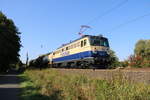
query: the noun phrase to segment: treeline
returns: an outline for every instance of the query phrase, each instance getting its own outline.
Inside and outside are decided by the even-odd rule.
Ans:
[[[150,67],[150,40],[140,40],[136,43],[134,51],[134,54],[130,55],[127,59],[121,62],[118,61],[117,57],[115,57],[116,59],[114,61],[112,65],[114,69],[115,68],[119,66],[124,67],[132,67],[139,68]]]

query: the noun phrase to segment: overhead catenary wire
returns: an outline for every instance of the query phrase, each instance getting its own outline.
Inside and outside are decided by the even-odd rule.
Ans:
[[[109,33],[110,33],[122,27],[134,22],[139,20],[147,16],[150,16],[150,12],[141,16],[139,16],[133,19],[129,20],[126,22],[120,24],[112,28]]]
[[[109,9],[102,14],[96,17],[87,23],[86,25],[88,25],[92,23],[97,20],[98,20],[108,14],[112,12],[122,6],[129,1],[127,0],[125,0],[121,2],[115,6]]]
[[[102,14],[96,17],[90,21],[86,24],[84,24],[90,26],[90,24],[97,20],[98,20],[108,14],[119,8],[128,2],[128,0],[125,0],[121,2],[115,6],[107,10]],[[87,29],[84,29],[86,30],[83,30],[84,33]]]

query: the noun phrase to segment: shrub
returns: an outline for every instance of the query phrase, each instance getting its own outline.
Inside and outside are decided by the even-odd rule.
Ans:
[[[129,66],[132,67],[140,68],[145,67],[150,67],[150,60],[144,58],[138,55],[134,56],[136,55],[132,55],[130,56],[128,62],[129,60]]]

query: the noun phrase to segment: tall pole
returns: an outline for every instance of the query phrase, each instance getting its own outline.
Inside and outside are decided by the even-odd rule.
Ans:
[[[28,67],[28,63],[29,57],[28,58],[28,53],[27,51],[26,58],[26,69]]]

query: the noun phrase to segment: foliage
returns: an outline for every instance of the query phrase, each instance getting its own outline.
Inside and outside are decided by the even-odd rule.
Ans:
[[[136,56],[137,55],[138,55],[142,57],[142,58],[146,58],[146,59],[150,60],[150,40],[139,40],[136,44],[134,52]]]
[[[109,58],[108,59],[109,63],[108,64],[109,68],[115,68],[119,66],[119,62],[118,58],[113,50],[109,50],[108,54],[109,52]]]
[[[15,65],[16,70],[19,70],[23,68],[24,67],[24,63],[23,65],[22,61],[19,60]]]
[[[134,55],[131,55],[128,60],[129,60],[129,66],[134,67],[139,67],[137,68],[146,67],[150,67],[150,40],[140,40],[136,43],[134,51]]]
[[[128,59],[121,63],[122,65],[120,66],[124,66],[127,67],[127,66],[139,68],[148,67],[150,67],[150,40],[139,40],[136,44],[135,46],[134,53],[133,55],[130,55]]]
[[[94,79],[89,78],[83,75],[82,74],[77,76],[72,74],[71,75],[63,74],[55,70],[51,69],[46,69],[48,70],[41,70],[43,71],[35,70],[29,70],[24,73],[21,77],[26,79],[22,84],[23,91],[22,92],[21,96],[21,100],[67,100],[149,100],[150,98],[150,87],[149,85],[130,83],[120,75],[117,76],[113,79],[109,81]]]
[[[129,63],[130,61],[129,66],[134,67],[141,68],[142,66],[141,65],[142,61],[142,57],[138,56],[131,55],[129,58]]]
[[[136,43],[135,48],[134,52],[136,54],[134,55],[138,55],[142,57],[143,58],[149,59],[150,61],[150,40],[140,40]]]
[[[139,55],[143,57],[145,56],[145,47],[146,43],[145,45],[145,40],[140,40],[136,43],[135,47],[134,52],[136,55]]]
[[[128,67],[129,63],[128,60],[123,60],[125,61],[121,61],[119,62],[121,67]]]
[[[20,33],[12,20],[7,18],[1,11],[0,14],[0,71],[5,71],[11,67],[8,65],[18,62],[19,58],[19,53],[18,53],[20,50],[21,45],[20,42],[20,37],[19,35]]]

